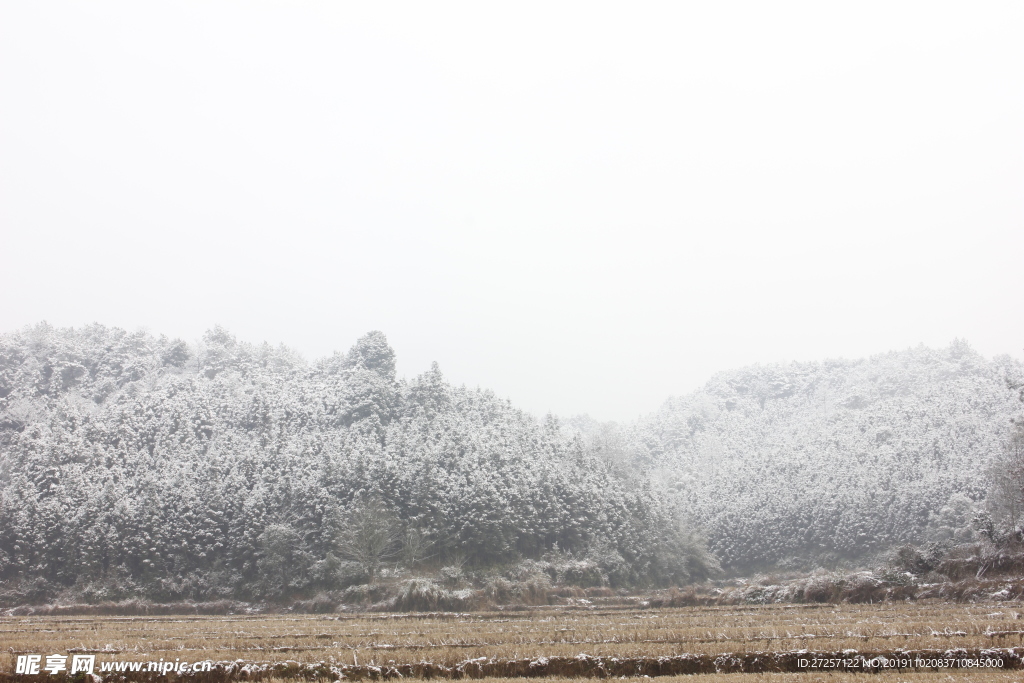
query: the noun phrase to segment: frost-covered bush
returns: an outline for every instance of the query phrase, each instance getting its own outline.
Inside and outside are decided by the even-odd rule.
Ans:
[[[543,572],[517,572],[513,570],[510,574],[516,575],[516,579],[510,579],[503,576],[491,576],[486,580],[483,590],[484,595],[492,602],[496,604],[508,604],[543,605],[549,603],[549,595],[553,587],[549,576]]]
[[[461,564],[455,565],[448,565],[441,568],[438,573],[439,578],[446,586],[454,588],[458,586],[466,578]]]
[[[393,603],[394,607],[399,610],[416,611],[434,611],[447,608],[451,601],[451,593],[429,579],[419,578],[413,578],[401,583]]]
[[[480,602],[477,592],[469,589],[450,591],[428,579],[420,578],[413,578],[400,583],[395,597],[388,601],[386,605],[388,609],[403,611],[457,611],[475,608]]]
[[[556,582],[559,584],[575,586],[584,588],[607,585],[607,579],[602,573],[599,566],[592,560],[585,558],[583,559],[571,559],[555,565],[556,573]]]
[[[339,602],[351,605],[366,606],[383,600],[388,594],[388,587],[383,584],[363,584],[350,586],[340,593],[339,598]]]
[[[611,544],[601,543],[593,546],[587,550],[586,559],[594,564],[602,577],[602,583],[616,588],[630,585],[634,582],[636,575],[635,570]]]
[[[557,571],[548,560],[539,560],[527,559],[516,563],[510,568],[505,573],[508,578],[514,581],[520,581],[529,580],[541,576],[546,577],[549,581],[554,579],[557,575]]]
[[[518,597],[518,593],[516,590],[516,584],[504,577],[496,576],[488,579],[483,588],[484,594],[488,599],[497,604],[508,604]]]
[[[321,614],[334,612],[337,608],[339,604],[339,597],[325,592],[317,593],[312,599],[297,601],[291,605],[291,610],[303,613]]]

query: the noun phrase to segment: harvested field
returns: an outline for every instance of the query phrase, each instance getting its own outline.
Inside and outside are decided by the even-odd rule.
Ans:
[[[1024,623],[1019,606],[991,604],[890,604],[788,605],[638,609],[634,607],[589,609],[545,608],[533,611],[459,614],[153,616],[113,617],[0,617],[0,672],[13,673],[17,654],[93,653],[97,662],[203,660],[260,665],[258,678],[332,678],[343,672],[347,678],[422,677],[659,675],[692,672],[722,678],[716,671],[794,670],[797,651],[841,655],[854,651],[870,657],[904,651],[935,654],[957,649],[973,657],[983,650],[998,649],[1014,667],[1019,667],[1024,646]],[[794,680],[842,680],[836,672],[811,671],[794,674]],[[972,680],[1009,680],[1000,672],[972,672]],[[223,670],[210,680],[228,680],[239,675]],[[924,671],[901,673],[926,682]],[[878,680],[895,680],[889,671],[878,674]]]
[[[848,673],[769,673],[711,674],[695,679],[690,675],[676,676],[667,676],[659,679],[659,683],[742,683],[862,683],[867,680],[873,683],[901,683],[909,679],[916,683],[1002,683],[1008,681],[1020,682],[1021,673],[1016,671],[980,672],[953,672],[921,672],[909,675],[905,672],[887,672],[878,674],[866,679],[862,674]],[[564,678],[547,678],[546,683],[576,683],[580,679]],[[479,678],[481,683],[497,683],[508,679]],[[270,683],[286,683],[281,679],[270,679]]]

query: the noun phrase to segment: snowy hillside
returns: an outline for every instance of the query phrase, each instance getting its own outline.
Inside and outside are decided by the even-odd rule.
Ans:
[[[678,584],[706,578],[716,567],[693,530],[701,532],[728,571],[864,562],[898,544],[972,535],[987,492],[990,461],[1004,448],[1012,417],[1019,413],[1020,364],[1005,357],[988,362],[959,341],[946,350],[915,349],[862,360],[749,368],[720,374],[698,392],[668,401],[660,411],[632,425],[599,424],[583,419],[534,418],[489,392],[448,385],[437,367],[409,381],[396,378],[394,352],[379,331],[364,336],[347,352],[309,364],[288,349],[244,344],[220,328],[209,331],[200,345],[98,326],[59,331],[44,324],[0,339],[0,587],[37,602],[73,586],[83,596],[139,594],[161,599],[276,598],[368,582],[385,562],[396,571],[507,567],[551,557],[591,581],[615,586]],[[359,549],[358,534],[387,536],[380,550]]]
[[[350,351],[309,365],[286,349],[244,345],[219,328],[208,333],[199,349],[173,340],[95,326],[76,331],[41,326],[0,339],[0,581],[41,582],[37,600],[62,586],[112,578],[160,598],[257,597],[340,587],[365,579],[383,559],[412,566],[424,557],[479,567],[539,557],[554,550],[588,558],[597,571],[614,583],[670,583],[691,579],[687,540],[674,511],[636,480],[619,477],[553,417],[539,421],[489,392],[450,386],[436,368],[408,382],[396,380],[394,353],[381,333],[366,334]],[[344,540],[360,518],[416,546],[381,550],[371,563]]]
[[[990,462],[1004,451],[1014,418],[1022,412],[1017,389],[1024,375],[1021,364],[1005,356],[988,362],[959,340],[941,351],[920,347],[861,360],[754,367],[717,374],[701,391],[667,401],[659,411],[629,428],[623,436],[630,459],[653,469],[665,495],[678,501],[700,521],[713,549],[728,568],[751,570],[776,566],[802,568],[849,558],[865,558],[894,545],[942,539],[970,527],[987,493]]]

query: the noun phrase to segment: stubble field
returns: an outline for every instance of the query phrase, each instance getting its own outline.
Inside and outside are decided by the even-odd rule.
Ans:
[[[796,652],[892,657],[902,651],[944,653],[951,651],[973,657],[983,650],[997,648],[1010,653],[1006,666],[1019,666],[1024,640],[1023,607],[1003,604],[900,604],[784,605],[658,609],[618,608],[540,608],[527,612],[494,612],[463,614],[350,614],[304,615],[0,617],[0,672],[12,674],[18,654],[94,653],[98,670],[103,662],[145,661],[238,662],[263,677],[339,678],[435,677],[542,676],[552,680],[564,674],[572,676],[653,675],[691,671],[663,665],[667,661],[705,662],[693,671],[709,675],[699,680],[836,681],[863,674],[793,669]],[[899,670],[878,672],[876,680],[1024,680],[1021,671]],[[755,671],[775,653],[776,673],[720,673],[724,671]],[[734,661],[733,669],[714,663]],[[554,665],[563,660],[569,668]]]

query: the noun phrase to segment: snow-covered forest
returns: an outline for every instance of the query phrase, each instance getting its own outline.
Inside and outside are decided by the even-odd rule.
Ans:
[[[220,327],[196,344],[95,325],[73,331],[42,325],[0,337],[0,583],[31,600],[43,600],[69,586],[127,585],[152,599],[270,598],[364,583],[381,565],[413,572],[418,567],[507,567],[542,558],[568,558],[612,586],[680,584],[708,577],[720,562],[726,573],[864,561],[900,544],[969,539],[992,509],[986,501],[992,464],[1004,452],[1020,402],[1021,364],[1006,357],[987,361],[960,341],[941,351],[921,347],[862,360],[758,367],[718,374],[700,391],[670,400],[656,413],[629,425],[529,415],[488,391],[451,386],[437,367],[410,380],[396,377],[394,352],[379,331],[362,336],[348,352],[310,363],[286,348],[244,344]],[[356,546],[377,531],[385,537],[376,554]]]
[[[1020,389],[1024,382],[1022,363],[1005,356],[988,361],[959,339],[945,349],[916,348],[853,361],[841,360],[748,368],[718,374],[699,391],[667,401],[659,411],[627,429],[630,458],[650,469],[660,497],[686,508],[700,524],[724,566],[743,571],[774,568],[806,569],[847,560],[866,559],[903,544],[968,542],[980,528],[1004,522],[998,501],[986,499],[993,480],[1001,477],[1008,444],[1022,410]]]

